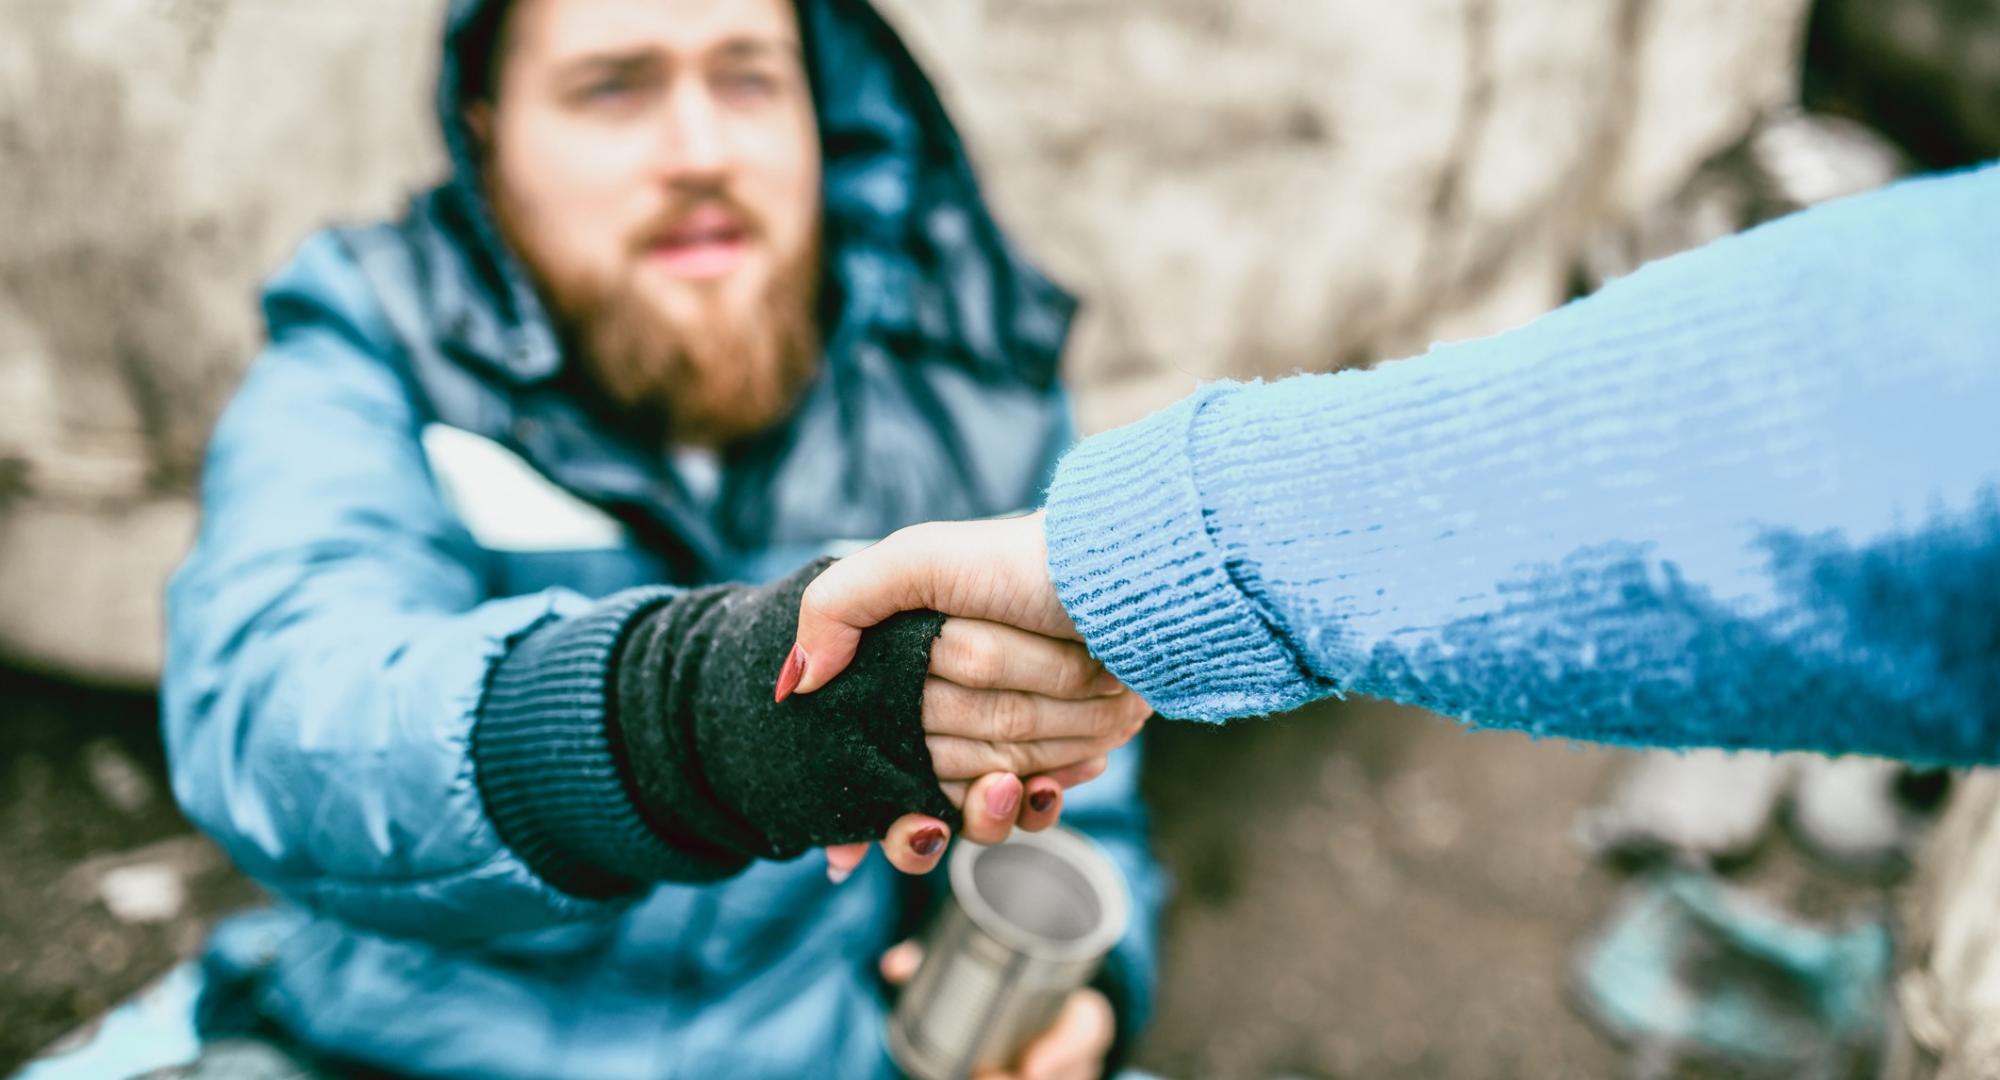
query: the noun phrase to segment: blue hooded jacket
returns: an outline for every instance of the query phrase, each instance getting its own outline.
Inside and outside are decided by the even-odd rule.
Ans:
[[[550,727],[545,774],[511,791],[482,790],[470,747],[488,677],[513,642],[550,621],[590,617],[599,599],[636,586],[771,578],[830,548],[921,520],[999,514],[1033,505],[1072,430],[1054,370],[1074,304],[1008,245],[981,200],[965,154],[932,89],[890,28],[861,0],[802,0],[800,11],[824,154],[825,354],[821,375],[786,424],[724,455],[713,498],[699,498],[671,459],[601,424],[579,398],[535,289],[492,229],[460,109],[499,5],[465,0],[448,13],[439,107],[455,174],[391,224],[318,233],[266,287],[267,345],[216,428],[204,473],[200,539],[171,585],[163,718],[176,795],[187,813],[282,903],[218,927],[203,962],[210,1027],[251,1018],[320,1053],[411,1076],[538,1077],[893,1075],[881,1035],[888,999],[874,971],[880,953],[919,924],[938,888],[871,860],[844,886],[828,884],[820,857],[762,864],[714,886],[660,885],[602,899],[571,895],[545,882],[496,833],[490,804],[570,800],[639,823],[586,733],[602,726],[586,706]],[[1106,966],[1127,1040],[1149,1013],[1160,880],[1147,852],[1132,746],[1102,778],[1070,794],[1065,822],[1095,837],[1123,867],[1134,892],[1135,923]]]

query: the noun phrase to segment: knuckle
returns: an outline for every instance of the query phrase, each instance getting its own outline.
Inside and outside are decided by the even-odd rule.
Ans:
[[[979,774],[1007,772],[1018,773],[1017,760],[1019,756],[1013,744],[1002,744],[980,743],[979,748]]]
[[[977,687],[986,687],[996,683],[1002,661],[998,651],[987,638],[962,620],[947,620],[934,651],[939,673],[963,685]]]
[[[1107,737],[1123,731],[1129,724],[1129,708],[1119,699],[1109,699],[1088,705],[1090,713],[1089,731],[1100,737]]]
[[[922,724],[927,731],[946,731],[961,732],[965,729],[967,716],[973,707],[969,692],[950,681],[940,678],[926,678],[922,701]]]
[[[1001,706],[998,712],[998,726],[1004,740],[1014,743],[1031,742],[1039,733],[1039,712],[1032,700],[1023,695],[1008,694],[1001,697]]]
[[[973,684],[982,687],[991,687],[999,685],[1005,670],[1005,658],[993,642],[984,635],[969,633],[963,649],[967,676]]]
[[[1059,669],[1065,689],[1078,693],[1087,693],[1100,668],[1096,661],[1079,645],[1071,643],[1061,643],[1062,656]]]
[[[966,728],[969,722],[976,722],[980,716],[980,692],[966,688],[947,678],[933,678],[923,683],[935,687],[938,694],[938,713],[954,720],[953,728]]]
[[[931,755],[933,772],[941,780],[970,780],[988,771],[988,760],[991,755],[985,752],[985,744],[952,737],[931,737],[926,739],[926,745]]]

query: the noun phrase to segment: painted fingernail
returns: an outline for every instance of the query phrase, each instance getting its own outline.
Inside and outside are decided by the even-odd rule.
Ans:
[[[776,684],[774,701],[781,703],[790,695],[805,673],[807,659],[806,654],[802,647],[795,643],[786,660]]]
[[[1057,798],[1057,792],[1049,789],[1042,789],[1031,792],[1028,797],[1028,802],[1031,809],[1038,813],[1045,813],[1054,806]]]
[[[997,784],[987,790],[986,802],[989,815],[996,818],[1012,819],[1018,807],[1022,790],[1018,783],[1007,782]]]
[[[836,885],[841,884],[853,874],[855,867],[851,866],[844,867],[829,863],[827,869],[827,875],[830,882]]]
[[[926,826],[912,835],[910,843],[913,851],[920,857],[928,857],[937,853],[945,844],[945,831],[939,826]]]

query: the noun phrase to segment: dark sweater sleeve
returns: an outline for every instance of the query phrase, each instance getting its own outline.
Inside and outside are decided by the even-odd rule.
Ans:
[[[767,586],[726,585],[694,590],[638,589],[615,595],[580,616],[548,623],[522,637],[496,667],[474,733],[473,754],[482,793],[500,837],[551,883],[580,896],[614,895],[656,881],[708,881],[735,874],[755,858],[789,858],[826,844],[879,837],[902,812],[926,812],[956,824],[957,814],[940,792],[923,739],[920,704],[931,644],[943,620],[933,612],[907,613],[867,632],[848,675],[815,694],[773,702],[774,680],[794,640],[800,596],[825,560]]]

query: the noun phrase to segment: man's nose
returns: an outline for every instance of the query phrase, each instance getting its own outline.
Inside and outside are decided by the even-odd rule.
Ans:
[[[682,85],[674,93],[662,134],[658,165],[663,176],[670,180],[690,180],[713,179],[727,172],[732,160],[728,134],[718,104],[705,88],[697,85]]]

